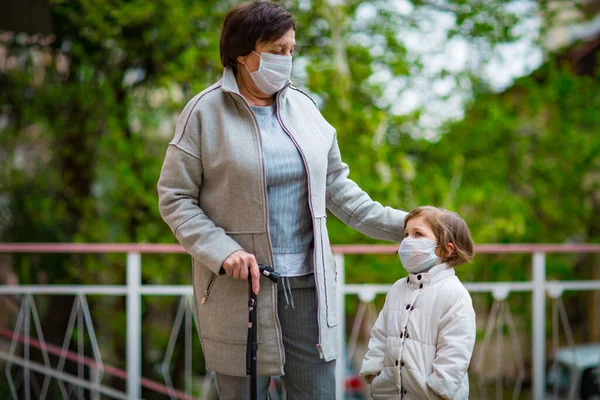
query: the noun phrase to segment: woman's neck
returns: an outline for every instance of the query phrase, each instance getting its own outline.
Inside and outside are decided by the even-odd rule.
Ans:
[[[263,93],[257,89],[252,88],[253,85],[247,84],[246,85],[244,76],[238,72],[236,75],[236,80],[240,93],[246,100],[250,105],[255,106],[263,106],[261,107],[269,106],[273,104],[275,100],[274,96],[268,96]]]

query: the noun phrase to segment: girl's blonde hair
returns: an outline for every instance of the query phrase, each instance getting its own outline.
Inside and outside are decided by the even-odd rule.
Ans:
[[[413,210],[405,217],[404,222],[405,228],[410,220],[422,216],[427,222],[435,235],[440,247],[442,256],[441,260],[453,266],[456,266],[470,262],[474,254],[473,248],[474,244],[468,227],[466,223],[457,213],[441,208],[430,206],[422,206]],[[447,244],[451,242],[454,246],[454,251],[450,254]]]

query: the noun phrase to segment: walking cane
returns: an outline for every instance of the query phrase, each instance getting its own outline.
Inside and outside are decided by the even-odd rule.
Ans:
[[[257,338],[257,298],[252,289],[252,278],[249,274],[248,278],[249,300],[248,304],[249,310],[246,363],[246,375],[251,376],[251,400],[258,400],[257,375],[257,351],[258,347]],[[270,267],[259,265],[259,270],[262,275],[265,276],[276,284],[281,276]]]

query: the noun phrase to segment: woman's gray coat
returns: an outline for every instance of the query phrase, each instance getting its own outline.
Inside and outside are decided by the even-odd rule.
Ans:
[[[239,92],[233,71],[227,67],[221,80],[196,96],[188,103],[178,120],[174,137],[168,146],[158,185],[160,213],[193,260],[193,282],[201,342],[208,370],[235,376],[245,376],[248,305],[248,283],[222,274],[221,267],[226,258],[235,251],[242,249],[255,255],[259,264],[273,265],[273,257],[268,230],[267,193],[260,130],[250,106]],[[402,239],[404,212],[385,207],[374,201],[348,177],[349,167],[342,162],[334,128],[325,120],[311,99],[301,91],[289,85],[277,94],[277,116],[299,150],[307,172],[309,188],[309,209],[312,215],[314,234],[314,274],[317,287],[319,335],[317,346],[323,359],[328,361],[336,358],[338,318],[336,304],[337,272],[328,237],[326,223],[326,209],[348,225],[371,237],[398,242]],[[285,359],[281,332],[276,310],[277,292],[275,284],[263,278],[259,295],[258,320],[258,374],[268,376],[282,375]]]

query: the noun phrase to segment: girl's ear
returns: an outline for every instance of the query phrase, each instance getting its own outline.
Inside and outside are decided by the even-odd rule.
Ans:
[[[449,253],[445,256],[448,257],[453,254],[453,253],[455,246],[454,247],[453,243],[447,243],[446,248],[447,246],[448,252]]]

